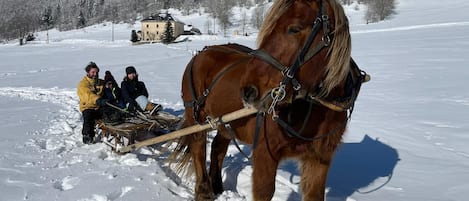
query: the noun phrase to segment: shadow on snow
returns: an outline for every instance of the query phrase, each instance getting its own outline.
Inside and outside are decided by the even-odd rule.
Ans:
[[[394,169],[400,159],[399,158],[397,150],[377,140],[373,139],[366,134],[360,143],[344,143],[340,145],[335,155],[330,169],[328,175],[326,186],[329,190],[326,196],[328,201],[346,201],[349,196],[356,192],[364,194],[378,190],[389,182],[392,177]],[[225,160],[224,169],[225,179],[224,183],[225,189],[236,192],[237,181],[239,173],[247,166],[252,165],[240,152],[232,156],[227,156]],[[300,174],[296,162],[292,160],[281,162],[279,169],[291,174],[289,180],[291,183],[298,184]],[[292,201],[301,200],[301,194],[292,191],[287,200]],[[376,180],[383,177],[387,177],[387,181],[383,181],[378,184],[373,184]],[[243,152],[250,153],[248,146],[243,146]],[[359,190],[365,188],[367,190]]]

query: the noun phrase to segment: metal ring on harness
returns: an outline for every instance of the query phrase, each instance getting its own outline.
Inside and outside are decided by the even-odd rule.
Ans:
[[[284,99],[286,95],[285,86],[283,85],[280,86],[273,89],[272,90],[271,94],[270,94],[272,99],[275,100],[280,101]]]
[[[271,98],[273,99],[271,104],[268,110],[268,112],[270,115],[271,113],[274,119],[277,115],[274,111],[275,111],[275,107],[279,101],[281,101],[285,98],[286,94],[285,86],[284,84],[280,84],[280,86],[273,89],[272,90],[270,93]]]

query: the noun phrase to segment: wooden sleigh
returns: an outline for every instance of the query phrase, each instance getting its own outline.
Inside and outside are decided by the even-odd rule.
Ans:
[[[120,148],[129,146],[141,141],[171,132],[177,129],[178,125],[182,118],[167,112],[161,111],[153,116],[149,116],[142,113],[124,118],[123,121],[117,122],[106,122],[102,120],[97,121],[96,130],[97,128],[98,137],[97,141],[100,141],[109,146],[114,151],[118,153]]]
[[[98,131],[99,140],[98,140],[111,147],[113,151],[119,154],[124,154],[143,147],[167,141],[198,132],[206,130],[214,130],[223,122],[225,123],[233,121],[255,114],[258,110],[254,108],[243,108],[218,117],[209,119],[203,124],[199,124],[188,127],[182,129],[178,129],[179,123],[183,121],[182,117],[176,116],[166,112],[160,112],[155,116],[151,118],[137,117],[126,118],[124,122],[118,123],[112,123],[102,121],[98,121],[96,127]]]

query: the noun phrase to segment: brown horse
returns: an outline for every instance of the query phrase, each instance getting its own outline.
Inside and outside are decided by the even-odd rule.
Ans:
[[[221,169],[230,140],[236,139],[248,144],[253,144],[252,153],[253,172],[252,179],[253,200],[271,200],[275,190],[276,171],[280,161],[286,158],[296,158],[300,163],[303,200],[324,200],[326,177],[334,152],[339,145],[355,100],[365,75],[350,58],[351,46],[348,22],[341,5],[334,0],[276,0],[263,24],[258,37],[258,49],[254,50],[235,44],[209,46],[192,58],[183,76],[182,89],[182,98],[186,106],[183,128],[247,107],[255,107],[260,113],[228,123],[223,122],[216,128],[218,132],[211,144],[210,167],[208,172],[206,165],[207,132],[202,132],[180,138],[171,159],[179,163],[179,170],[187,170],[185,166],[190,166],[196,176],[195,191],[195,200],[213,200],[215,195],[223,192]]]

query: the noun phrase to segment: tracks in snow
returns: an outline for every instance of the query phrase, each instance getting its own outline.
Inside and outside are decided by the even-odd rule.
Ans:
[[[38,147],[40,150],[55,151],[59,154],[76,146],[80,141],[81,123],[81,114],[78,108],[78,99],[75,90],[70,89],[48,88],[20,87],[4,87],[0,89],[0,96],[4,96],[14,98],[19,98],[25,100],[30,100],[51,103],[57,105],[61,108],[56,112],[49,114],[51,119],[47,126],[47,128],[37,133],[43,137],[37,139],[33,139],[29,142],[27,142],[29,145]]]
[[[421,25],[415,25],[407,26],[395,27],[389,28],[379,29],[361,30],[351,31],[352,34],[361,34],[374,33],[385,32],[404,31],[413,30],[424,29],[439,28],[450,27],[454,27],[469,26],[469,22],[450,22],[446,23],[440,23]]]

